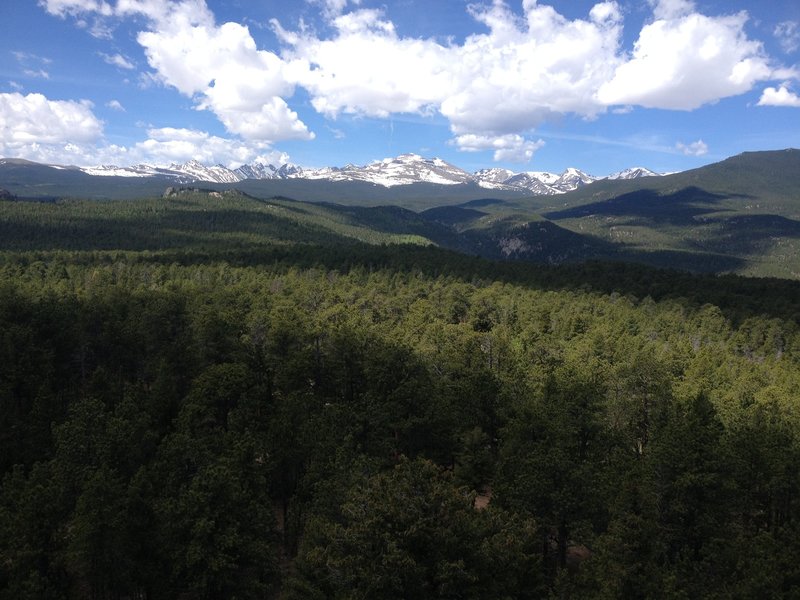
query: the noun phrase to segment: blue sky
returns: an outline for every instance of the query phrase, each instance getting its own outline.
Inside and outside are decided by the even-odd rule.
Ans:
[[[79,165],[183,162],[192,159],[234,167],[247,162],[290,162],[309,167],[361,164],[407,152],[440,157],[470,171],[495,166],[520,171],[561,171],[572,165],[597,176],[639,165],[663,172],[694,168],[744,151],[800,147],[800,3],[795,0],[748,1],[654,0],[604,2],[512,0],[399,0],[395,1],[351,0],[16,0],[0,3],[4,34],[0,39],[0,156]]]

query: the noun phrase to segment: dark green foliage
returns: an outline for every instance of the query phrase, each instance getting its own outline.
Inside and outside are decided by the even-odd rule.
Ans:
[[[428,461],[403,459],[393,470],[373,476],[357,484],[348,492],[335,521],[317,520],[310,522],[298,560],[298,575],[291,584],[289,597],[352,598],[537,598],[545,591],[538,567],[538,546],[533,535],[534,524],[495,510],[480,511],[473,508],[474,494],[453,485],[448,475]]]
[[[456,597],[526,598],[793,597],[800,588],[798,518],[800,491],[798,426],[800,288],[794,282],[686,275],[621,265],[591,264],[557,268],[490,262],[421,246],[264,246],[187,248],[158,252],[7,252],[0,261],[0,598],[199,598]]]

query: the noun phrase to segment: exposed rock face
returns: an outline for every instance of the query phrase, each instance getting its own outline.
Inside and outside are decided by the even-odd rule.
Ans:
[[[192,187],[177,187],[171,186],[166,188],[162,196],[163,199],[168,199],[183,195],[194,194],[206,194],[211,197],[221,198],[223,194],[219,191],[208,189]],[[228,190],[224,193],[230,193]]]

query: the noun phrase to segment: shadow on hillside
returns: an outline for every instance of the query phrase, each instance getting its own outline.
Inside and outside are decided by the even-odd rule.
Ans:
[[[741,270],[748,264],[746,260],[727,254],[706,251],[700,252],[669,250],[656,250],[650,251],[636,250],[620,247],[613,255],[606,257],[611,260],[635,263],[661,269],[674,269],[701,274],[728,273]]]
[[[761,253],[767,250],[775,244],[778,238],[800,238],[800,222],[778,215],[762,214],[758,215],[737,215],[725,218],[710,220],[702,235],[689,242],[689,248],[706,251],[751,255]]]
[[[345,243],[350,239],[311,223],[304,223],[284,216],[241,210],[230,209],[223,211],[177,210],[150,217],[145,214],[131,217],[103,218],[76,216],[66,216],[61,219],[54,218],[50,221],[0,220],[0,250],[22,251],[41,250],[69,250],[73,251],[112,250],[128,251],[212,248],[223,250],[232,246],[242,248],[273,243]]]
[[[650,220],[657,224],[667,224],[675,226],[687,226],[697,224],[697,217],[723,210],[717,204],[733,196],[712,193],[697,187],[687,187],[670,194],[661,194],[654,190],[641,190],[621,195],[611,199],[544,214],[549,219],[556,220],[594,216],[604,216],[627,217]]]

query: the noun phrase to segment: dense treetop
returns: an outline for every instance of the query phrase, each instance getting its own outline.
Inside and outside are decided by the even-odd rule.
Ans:
[[[49,205],[30,217],[31,228],[4,240],[0,276],[0,598],[722,598],[793,597],[799,593],[800,403],[800,291],[793,281],[695,275],[608,263],[552,267],[488,261],[422,245],[367,245],[355,227],[348,236],[308,238],[264,218],[244,237],[234,204],[218,214],[187,203],[183,217],[199,227],[147,229],[141,215],[166,209],[150,201],[132,206],[134,226],[97,217],[93,226],[65,234],[66,220],[48,227]],[[313,214],[301,234],[315,231]]]

